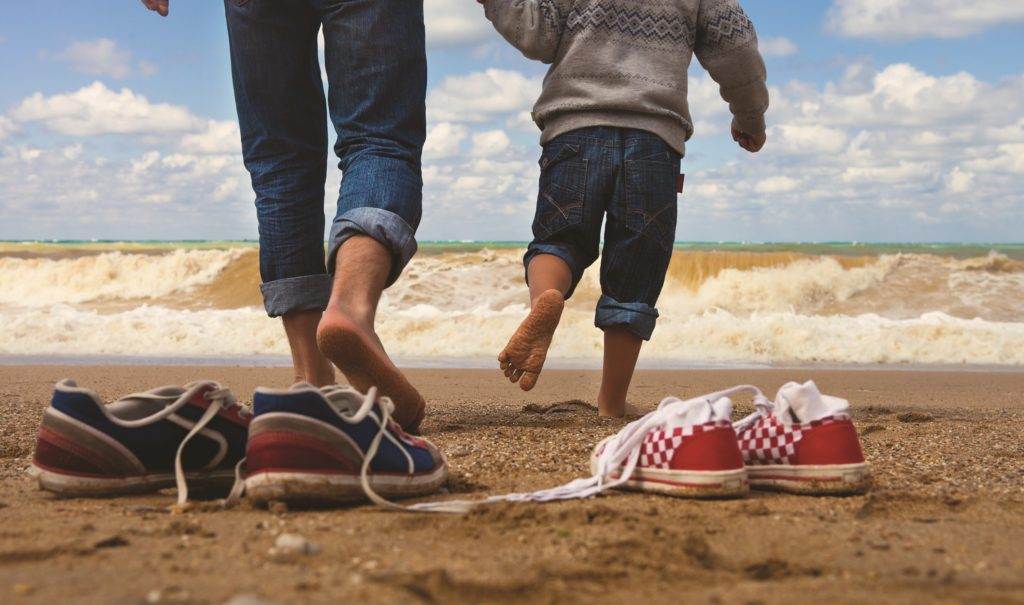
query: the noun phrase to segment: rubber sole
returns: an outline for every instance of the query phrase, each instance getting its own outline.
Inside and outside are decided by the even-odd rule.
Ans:
[[[115,478],[95,477],[67,474],[33,465],[29,469],[29,474],[37,479],[40,488],[63,497],[105,497],[155,492],[162,489],[175,486],[174,474],[154,474],[131,477]],[[221,489],[226,493],[231,487],[234,481],[234,470],[223,470],[206,473],[191,473],[186,475],[191,490]]]
[[[781,465],[747,466],[751,488],[805,495],[852,495],[863,494],[869,490],[872,482],[868,463],[857,463],[841,465]]]
[[[743,498],[749,493],[748,474],[743,468],[724,471],[688,471],[661,469],[635,469],[629,480],[619,487],[621,489],[654,493],[683,498],[708,499]],[[592,460],[591,472],[596,474],[596,466]],[[612,478],[618,477],[613,473]]]
[[[246,496],[258,503],[277,501],[311,504],[348,504],[367,500],[362,488],[359,475],[347,474],[322,474],[303,472],[267,471],[250,474],[245,480]],[[383,498],[392,499],[425,496],[436,492],[447,481],[448,469],[442,465],[429,474],[411,475],[374,475],[369,478],[370,487]]]

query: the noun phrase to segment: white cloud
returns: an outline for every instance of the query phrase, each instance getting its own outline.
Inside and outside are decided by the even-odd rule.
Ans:
[[[736,159],[690,173],[681,236],[695,237],[687,225],[701,225],[700,233],[721,230],[739,237],[766,239],[843,237],[853,239],[1017,239],[1014,233],[1023,228],[1024,204],[1024,75],[987,82],[965,72],[938,77],[908,64],[893,64],[878,70],[862,65],[848,71],[842,79],[818,86],[794,81],[773,90],[768,145],[756,157],[737,150]],[[703,130],[691,144],[691,149],[701,146]]]
[[[427,133],[423,151],[425,159],[439,159],[451,157],[457,154],[463,140],[468,136],[468,130],[465,126],[448,122],[442,122],[432,125]]]
[[[765,38],[760,38],[758,42],[759,49],[764,56],[771,57],[782,57],[792,55],[798,52],[799,48],[794,42],[785,37],[769,37]]]
[[[769,133],[773,150],[788,154],[797,155],[829,153],[838,153],[845,149],[848,141],[847,132],[820,124],[783,124],[770,128]]]
[[[788,176],[782,175],[777,175],[763,179],[756,184],[755,189],[758,193],[767,194],[782,193],[794,191],[799,185],[799,181]]]
[[[218,121],[209,119],[203,131],[187,135],[182,138],[180,146],[183,151],[201,154],[226,153],[240,153],[240,132],[237,122],[233,120]]]
[[[69,63],[78,72],[94,76],[104,76],[116,79],[122,79],[132,74],[132,54],[129,50],[118,47],[115,41],[108,38],[99,38],[94,40],[75,41],[63,51],[55,56],[56,59]]]
[[[511,142],[507,134],[502,130],[490,130],[474,134],[472,138],[472,155],[477,158],[488,157],[492,157],[500,154],[509,149]]]
[[[146,60],[140,60],[137,62],[138,72],[144,76],[152,76],[158,73],[159,69],[156,64]]]
[[[958,166],[946,176],[946,189],[949,193],[958,194],[963,194],[969,192],[972,186],[974,179],[974,174],[968,171],[963,170]]]
[[[194,116],[186,107],[162,103],[152,103],[145,97],[124,87],[117,93],[98,81],[75,92],[45,96],[41,93],[36,93],[26,98],[10,112],[9,117],[18,123],[39,123],[55,133],[76,136],[90,136],[106,134],[151,134],[201,131],[206,125],[206,121]]]
[[[494,33],[492,27],[485,17],[483,7],[472,0],[426,0],[424,8],[427,46],[431,48],[457,47],[478,44]]]
[[[56,146],[49,149],[0,147],[0,190],[4,190],[4,220],[0,225],[2,237],[29,238],[52,234],[72,238],[202,238],[228,235],[243,236],[253,234],[252,195],[240,156],[233,154],[210,155],[164,154],[156,150],[143,151],[123,159],[100,157],[91,139],[69,146]],[[159,214],[155,215],[153,205],[161,206]]]
[[[971,35],[992,26],[1024,20],[1024,4],[1018,0],[975,0],[971,2],[960,0],[834,0],[828,15],[828,26],[832,30],[846,36],[887,39],[908,39],[929,37],[950,38]]]
[[[16,127],[13,121],[6,117],[0,114],[0,140],[4,139],[15,131]]]
[[[528,111],[540,94],[541,78],[530,78],[517,71],[493,68],[464,75],[447,76],[427,94],[427,115],[430,120],[457,122],[481,122],[495,117]]]

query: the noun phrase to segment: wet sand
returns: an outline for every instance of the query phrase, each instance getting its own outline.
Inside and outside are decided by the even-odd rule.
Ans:
[[[1024,602],[1024,373],[772,370],[645,371],[637,374],[632,403],[646,412],[664,395],[691,396],[747,381],[760,385],[770,396],[784,380],[814,378],[824,392],[849,398],[877,484],[871,495],[847,498],[809,498],[756,492],[747,500],[702,502],[631,493],[558,504],[493,506],[464,517],[396,514],[365,506],[331,510],[262,510],[245,505],[222,511],[211,501],[183,514],[170,514],[171,492],[130,498],[61,500],[39,491],[24,472],[31,458],[35,432],[53,382],[70,375],[108,399],[130,391],[205,377],[216,378],[248,402],[255,385],[287,385],[289,370],[246,367],[0,366],[0,602],[13,603],[222,603],[240,595],[255,595],[271,603],[512,602],[792,603],[815,602]],[[525,394],[494,370],[413,370],[409,374],[429,402],[424,432],[449,455],[453,473],[448,490],[463,496],[547,487],[583,474],[591,446],[624,423],[600,418],[584,404],[550,405],[580,399],[593,404],[598,376],[594,371],[546,370],[535,390]],[[318,546],[319,553],[281,561],[267,552],[281,532],[300,534]],[[743,401],[736,414],[751,411]]]

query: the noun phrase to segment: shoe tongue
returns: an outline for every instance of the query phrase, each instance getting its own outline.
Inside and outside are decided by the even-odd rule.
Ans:
[[[679,407],[670,416],[665,424],[666,428],[672,428],[699,425],[718,420],[729,420],[732,412],[732,400],[723,396],[711,404],[706,400],[692,400],[678,403]]]
[[[847,400],[822,394],[813,381],[808,381],[802,384],[791,382],[780,388],[775,399],[775,416],[784,420],[788,418],[803,423],[811,422],[849,409],[849,404]]]
[[[333,385],[318,389],[310,385],[306,384],[301,388],[312,388],[320,391],[330,405],[340,412],[354,413],[360,408],[364,401],[365,395],[353,388],[349,387],[341,387]],[[294,389],[304,383],[300,383],[292,387]]]
[[[108,405],[107,409],[112,415],[125,420],[136,420],[156,414],[175,402],[186,391],[180,386],[164,386],[140,393],[126,395]]]

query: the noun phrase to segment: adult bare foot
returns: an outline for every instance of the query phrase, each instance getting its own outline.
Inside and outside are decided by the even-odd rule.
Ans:
[[[529,315],[521,324],[498,357],[500,367],[512,383],[518,382],[522,390],[529,391],[535,386],[544,364],[553,334],[558,325],[564,305],[564,297],[560,291],[552,289],[544,292],[537,298]]]
[[[381,394],[390,398],[395,403],[394,420],[408,432],[418,433],[425,411],[425,400],[389,358],[372,328],[361,324],[348,316],[340,308],[330,307],[325,311],[317,331],[317,343],[321,352],[337,366],[355,388],[364,392],[375,385]]]

